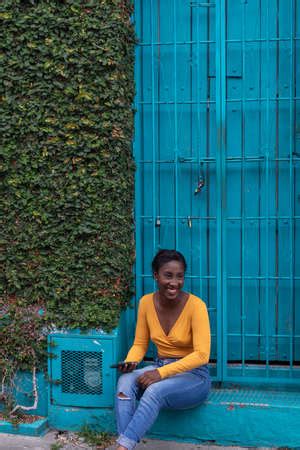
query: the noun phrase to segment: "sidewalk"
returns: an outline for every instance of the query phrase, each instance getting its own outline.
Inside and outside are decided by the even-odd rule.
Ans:
[[[7,434],[0,434],[0,450],[25,450],[29,449],[34,450],[76,450],[96,450],[96,447],[90,447],[80,438],[75,433],[60,434],[56,431],[51,431],[42,437],[32,437]],[[249,448],[243,447],[226,447],[211,445],[184,443],[180,443],[172,441],[165,441],[145,439],[135,448],[138,450],[216,450],[246,450]],[[106,448],[106,450],[113,450],[117,447],[113,445]],[[270,450],[272,448],[260,447],[256,450]],[[64,446],[59,446],[60,444]]]

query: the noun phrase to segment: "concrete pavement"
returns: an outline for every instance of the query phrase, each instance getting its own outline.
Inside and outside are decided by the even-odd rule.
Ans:
[[[79,438],[77,434],[73,433],[60,433],[56,431],[51,431],[42,437],[32,437],[0,433],[0,450],[60,450],[58,449],[66,450],[96,450],[96,447],[92,447],[86,444],[82,438]],[[165,441],[145,439],[135,448],[138,450],[223,450],[246,450],[249,448],[233,447],[225,447],[213,445],[182,443],[171,441]],[[117,446],[113,445],[104,448],[107,450],[114,450]],[[255,450],[270,450],[272,448],[260,447]]]

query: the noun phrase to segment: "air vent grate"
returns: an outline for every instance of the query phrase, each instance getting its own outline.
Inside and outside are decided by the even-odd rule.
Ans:
[[[79,394],[102,394],[103,385],[102,384],[102,352],[74,351],[61,351],[61,358],[62,388],[62,393]]]

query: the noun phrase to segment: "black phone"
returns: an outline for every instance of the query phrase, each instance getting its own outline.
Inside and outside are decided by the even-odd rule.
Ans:
[[[122,368],[126,363],[125,361],[121,361],[115,364],[110,365],[110,368],[120,368],[118,367]]]

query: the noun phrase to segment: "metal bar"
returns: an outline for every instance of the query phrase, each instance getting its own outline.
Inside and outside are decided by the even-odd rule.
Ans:
[[[177,46],[184,45],[210,44],[214,44],[217,42],[214,40],[188,40],[184,41],[177,41]],[[153,45],[155,46],[159,45],[164,46],[173,46],[174,42],[173,41],[161,42],[144,42],[142,41],[137,45],[142,46],[149,46]],[[290,37],[282,37],[280,38],[271,38],[267,41],[269,42],[290,42]],[[258,38],[256,39],[245,39],[245,44],[251,43],[264,43],[268,40],[262,38]],[[242,39],[229,39],[228,38],[227,43],[242,43]],[[294,37],[293,39],[295,42],[300,40],[300,37]]]
[[[196,145],[197,159],[200,160],[200,135],[199,137],[200,132],[199,128],[201,123],[200,104],[200,44],[197,44],[196,51],[196,60],[197,64],[196,79],[196,104],[197,102],[196,109],[197,120],[196,131]],[[199,263],[200,287],[200,292],[202,296],[203,283],[201,278],[202,268],[202,258],[203,256],[202,251],[201,236],[202,238],[201,229],[201,220],[199,223],[199,234],[198,238],[199,242],[199,255],[198,259]],[[197,42],[199,39],[199,32],[200,34],[199,21],[200,19],[199,14],[200,10],[198,8],[196,18],[196,30]]]
[[[265,158],[265,156],[261,155],[263,156],[251,157],[245,157],[243,160],[245,162],[262,162]],[[281,157],[275,158],[277,157],[273,158],[269,158],[269,161],[273,162],[277,161],[286,162],[290,162],[291,158],[289,157]],[[242,159],[238,157],[228,156],[226,159],[226,161],[235,162],[241,162],[242,160]],[[292,161],[300,161],[300,158],[296,157],[292,157]],[[215,162],[213,161],[208,161],[204,160],[203,162]]]
[[[264,154],[260,156],[252,157],[244,157],[243,160],[244,162],[262,162],[265,158]],[[290,162],[290,157],[277,157],[273,158],[269,158],[269,161],[273,162],[278,161],[286,162]],[[235,162],[241,162],[242,160],[240,157],[227,156],[226,161]],[[292,161],[300,161],[300,158],[292,156]],[[203,160],[203,162],[215,162],[213,161],[209,161]],[[185,161],[180,161],[183,162]]]
[[[139,275],[142,271],[142,264],[143,258],[142,251],[143,247],[142,242],[142,225],[141,221],[142,209],[141,201],[142,195],[142,187],[141,167],[137,167],[135,178],[135,225],[136,247],[135,274],[136,289],[135,298],[135,315],[137,311],[137,299],[141,298],[143,291],[143,284]],[[141,92],[141,58],[138,57],[142,54],[140,46],[136,45],[135,48],[135,64],[134,68],[136,91],[134,106],[137,111],[134,119],[135,121],[135,131],[133,145],[133,152],[135,160],[141,156],[141,147],[143,127],[138,125],[140,124],[142,112],[138,109],[137,105]],[[140,30],[137,27],[139,23],[140,28],[142,26],[140,6],[140,2],[136,1],[134,13],[136,28],[136,32],[138,36],[142,34]],[[140,20],[136,20],[138,16]]]
[[[265,347],[266,372],[266,376],[269,377],[269,350],[270,346],[269,333],[269,323],[268,319],[269,313],[269,247],[269,218],[268,220],[269,212],[269,184],[270,180],[269,173],[269,166],[270,144],[269,140],[270,120],[270,101],[269,103],[270,91],[269,80],[267,80],[266,87],[266,96],[267,100],[266,105],[266,142],[265,175],[266,182],[265,193],[265,204],[266,212],[265,229],[266,233],[265,240],[265,253],[266,257],[265,266],[266,277],[265,279],[266,283],[265,288]],[[266,60],[268,69],[270,66],[270,53],[269,30],[270,15],[269,12],[269,3],[267,0],[266,11],[266,34],[267,38],[266,41],[267,53]]]
[[[279,222],[277,219],[275,223],[276,228],[275,233],[275,270],[276,276],[278,276],[279,266]],[[276,280],[275,287],[275,323],[276,331],[278,334],[279,320],[279,280]],[[278,214],[279,204],[279,163],[280,162],[276,161],[275,188],[275,208],[276,214]],[[280,52],[280,46],[278,41],[276,44],[276,93],[278,96],[279,90],[279,82],[280,72],[279,68]],[[278,158],[279,152],[279,104],[277,101],[276,106],[276,132],[275,130],[276,137],[275,152],[276,158]],[[276,33],[277,37],[279,36],[280,14],[279,5],[279,1],[277,0]],[[276,339],[276,350],[278,353],[278,342]]]
[[[216,155],[217,161],[216,172],[218,190],[217,197],[217,294],[217,337],[217,358],[220,363],[217,367],[217,375],[219,379],[223,379],[226,372],[227,352],[227,341],[226,337],[227,327],[226,283],[225,260],[223,249],[225,238],[223,224],[223,215],[225,188],[225,176],[224,157],[226,149],[225,147],[226,119],[226,33],[225,29],[226,11],[225,0],[219,0],[216,5],[216,100],[217,98],[216,109],[217,141]]]
[[[178,124],[177,101],[177,46],[176,42],[177,38],[177,11],[176,0],[173,0],[173,15],[174,37],[174,43],[173,47],[174,55],[174,111],[174,121],[175,143],[174,155],[175,157],[175,216],[178,217],[178,208],[179,204],[178,199]],[[175,223],[175,248],[177,249],[179,244],[178,225],[177,220]]]
[[[265,280],[266,278],[267,277],[261,276],[246,276],[245,274],[245,279],[248,280]],[[269,276],[268,278],[271,280],[277,280],[275,279],[284,280],[290,280],[290,277],[286,276]],[[199,275],[190,275],[186,274],[184,278],[195,279],[199,279]],[[228,276],[227,279],[230,280],[237,280],[241,279],[241,276]],[[217,276],[209,275],[203,275],[203,278],[207,279],[211,279],[215,280]],[[141,274],[138,276],[145,277],[152,277],[152,274]],[[296,276],[292,279],[299,280],[300,280],[300,276]]]
[[[214,3],[202,2],[198,3],[200,2],[195,2],[191,1],[190,4],[191,7],[214,7],[217,5]]]
[[[156,159],[161,160],[161,140],[160,136],[161,130],[161,112],[160,105],[157,105],[157,133],[158,139],[157,148],[158,152]],[[161,52],[160,45],[158,45],[157,50],[157,94],[158,100],[160,99],[161,87],[160,83],[161,65]],[[152,162],[157,164],[157,170],[158,174],[157,179],[157,193],[158,191],[157,205],[158,215],[161,211],[161,194],[160,196],[161,188],[161,170],[160,163]],[[161,19],[160,0],[157,0],[157,28],[158,40],[160,43],[161,35],[160,29],[161,25]],[[157,234],[158,248],[161,248],[162,237],[161,232],[161,228],[156,226],[157,224],[157,219],[159,222],[160,218],[159,215],[156,219],[155,226]],[[156,288],[156,284],[153,279],[153,285],[154,291]]]
[[[177,44],[178,46],[183,45],[197,45],[198,41],[196,40],[188,40],[184,41],[177,41]],[[160,42],[154,42],[154,45],[171,46],[175,45],[173,41],[166,41],[168,42],[164,42],[158,43]],[[201,41],[200,39],[199,44],[215,43],[215,41],[207,41],[205,40]],[[142,42],[138,44],[144,46],[149,46],[152,44],[148,42]]]
[[[193,107],[194,106],[190,105],[189,112],[189,118],[190,122],[189,127],[189,134],[191,149],[191,153],[193,156],[193,140],[194,130],[193,111]],[[194,66],[190,65],[189,70],[190,92],[189,99],[191,100],[193,96],[194,82],[193,71],[193,67]],[[190,27],[189,31],[190,35],[190,40],[194,39],[193,38],[193,24],[194,22],[193,11],[191,8],[190,13]],[[189,235],[190,239],[190,249],[196,248],[194,246],[194,231],[191,226],[190,233]],[[194,266],[193,262],[194,260],[192,250],[190,253],[190,272],[194,274]],[[190,61],[193,61],[193,47],[191,44],[189,47],[189,55]],[[192,197],[190,194],[190,210],[193,216],[193,206]],[[191,292],[195,292],[195,288],[193,284],[193,279],[191,282]],[[191,180],[193,179],[193,169],[190,164]],[[183,158],[179,156],[178,158],[178,162],[181,163]],[[196,232],[196,241],[198,237]],[[192,224],[192,221],[188,224],[188,225]],[[189,160],[194,158],[190,157]],[[196,81],[197,84],[197,78]]]
[[[191,275],[187,274],[186,273],[185,278],[189,279],[193,279],[198,280],[199,278],[199,276],[195,275]],[[149,276],[149,278],[153,276],[152,274],[140,274],[139,276],[144,278],[148,278]],[[204,277],[202,278],[209,279],[215,280],[216,278],[215,276],[207,275],[206,276],[202,276]]]
[[[283,334],[273,333],[275,334],[270,334],[270,337],[275,338],[280,338],[284,339],[289,337],[289,334]],[[246,333],[245,336],[248,337],[263,337],[263,334],[253,333]],[[228,333],[228,336],[235,337],[239,337],[240,335],[240,333],[236,333],[232,332],[233,333]],[[296,335],[296,337],[300,337],[300,335]]]
[[[242,10],[242,73],[244,78],[242,80],[242,99],[243,99],[241,107],[242,118],[241,137],[241,151],[242,157],[241,166],[241,217],[242,215],[241,224],[241,335],[241,345],[242,367],[242,373],[244,376],[245,352],[245,322],[246,318],[245,305],[245,217],[245,160],[244,162],[245,154],[245,29],[246,25],[245,20],[245,3],[243,3]]]
[[[295,106],[294,102],[295,86],[295,58],[296,54],[294,42],[295,24],[296,18],[295,1],[291,0],[290,5],[291,34],[290,39],[290,96],[289,113],[290,117],[289,130],[290,131],[289,135],[290,139],[289,144],[290,151],[289,174],[290,183],[289,184],[289,209],[290,213],[289,222],[289,240],[290,247],[289,262],[290,284],[290,299],[291,311],[293,311],[293,318],[289,328],[290,328],[289,344],[290,350],[289,354],[290,356],[290,368],[291,370],[290,375],[292,375],[293,362],[294,356],[294,341],[293,337],[295,332],[295,292],[294,288],[295,270],[294,254],[295,252],[295,232],[294,211],[295,199],[294,188],[295,190],[294,181],[294,171],[292,155],[294,154],[295,150]]]
[[[246,98],[244,99],[245,103],[256,102],[256,101],[267,102],[274,102],[285,101],[289,101],[289,97],[273,97],[269,96],[269,99],[268,97],[264,98],[265,97],[251,98]],[[229,99],[228,102],[230,103],[237,102],[241,102],[244,100],[242,99]],[[300,100],[300,97],[295,97],[295,100]]]
[[[199,165],[205,163],[216,163],[216,159],[212,158],[205,158],[198,160],[194,159],[182,158],[179,155],[178,162],[182,164],[186,163],[191,164],[195,164]],[[264,156],[258,156],[256,157],[245,157],[243,162],[264,162]],[[272,158],[268,159],[273,162],[279,161],[280,162],[290,162],[291,157],[283,158]],[[176,160],[160,160],[158,159],[154,162],[157,164],[174,164]],[[231,156],[225,158],[225,161],[236,162],[242,162],[242,158],[238,157],[229,157]],[[137,160],[135,164],[153,164],[152,160]],[[294,156],[292,159],[293,162],[300,161],[300,158]]]
[[[271,220],[275,220],[279,219],[282,220],[286,220],[286,224],[290,218],[295,219],[300,219],[300,216],[267,216],[263,215],[261,216],[253,216],[245,217],[245,219],[250,220],[267,220],[265,219]],[[226,220],[240,220],[243,218],[239,217],[234,217],[234,216],[232,217],[227,217]]]
[[[262,97],[258,97],[256,98],[235,98],[227,99],[227,103],[239,103],[246,102],[244,103],[259,102],[257,101],[264,102],[274,102],[276,103],[280,101],[285,101],[289,102],[290,97],[268,97],[270,98]],[[141,101],[136,104],[149,105],[155,104],[168,105],[172,105],[176,103],[173,101]],[[197,105],[197,101],[187,100],[185,101],[177,101],[177,106],[178,104],[187,105]],[[215,100],[204,99],[199,101],[200,104],[216,104]],[[300,97],[297,96],[293,99],[300,100]],[[215,78],[214,76],[209,78]]]
[[[278,275],[274,276],[269,275],[268,277],[264,276],[250,276],[244,275],[244,278],[247,280],[266,280],[267,278],[270,280],[289,280],[292,278],[289,276],[282,276]],[[239,275],[235,276],[228,276],[228,279],[237,280],[241,279],[241,276],[237,276]],[[291,279],[300,280],[300,276],[295,276]]]
[[[289,224],[288,220],[291,218],[296,220],[300,220],[300,216],[268,216],[262,215],[264,216],[248,216],[250,217],[245,216],[244,219],[247,220],[266,220],[266,218],[269,220],[277,220],[277,219],[287,221],[284,223]],[[165,219],[182,220],[186,223],[186,216],[182,216],[178,215],[176,218],[176,216],[168,215],[160,215],[161,220]],[[189,217],[193,220],[198,220],[196,219],[203,220],[201,219],[210,220],[216,220],[218,216],[191,216]],[[230,217],[224,218],[224,220],[229,221],[242,220],[242,217],[228,216]],[[141,215],[140,217],[143,219],[147,219],[153,221],[157,217],[155,217],[151,215]]]
[[[210,105],[211,104],[207,103],[206,110],[206,158],[201,159],[204,163],[204,160],[209,161],[215,160],[215,158],[209,157],[211,150],[210,142],[211,124],[211,114]],[[210,229],[210,225],[208,222],[206,225],[206,266],[208,271],[210,267],[211,255],[210,248],[210,244],[213,239],[213,234]],[[206,207],[206,216],[210,216],[210,210],[212,206],[210,191],[208,188],[207,192]],[[210,44],[207,44],[206,53],[206,69],[208,75],[211,61],[210,48]],[[208,77],[206,87],[206,99],[209,100],[211,95],[211,79]],[[207,11],[207,38],[209,38],[211,31],[210,15],[210,11]],[[207,282],[207,304],[210,305],[211,301],[210,297],[211,287],[209,280]],[[206,182],[209,186],[210,182],[210,171],[206,169]]]
[[[152,89],[151,93],[152,99],[151,105],[152,103],[152,159],[153,163],[152,168],[152,181],[153,185],[152,198],[152,213],[155,218],[157,214],[156,211],[156,166],[155,162],[156,158],[156,137],[155,114],[155,83],[154,60],[154,46],[152,43],[151,48],[151,87]],[[150,10],[151,18],[151,42],[154,42],[154,11],[153,0],[151,0]],[[153,235],[153,249],[152,254],[155,254],[156,250],[156,228],[154,224],[152,233]],[[155,288],[154,281],[153,279],[153,288]]]
[[[160,219],[163,220],[165,219],[182,220],[182,223],[187,222],[187,217],[178,215],[177,217],[175,216],[170,215],[164,216],[166,215],[160,215]],[[212,216],[190,216],[189,215],[190,219],[195,220],[199,219],[200,220],[204,219],[209,220],[216,220],[216,217]],[[141,218],[150,220],[149,221],[149,223],[156,219],[154,216],[144,215],[140,217]]]
[[[255,276],[251,276],[245,275],[245,280],[250,280],[255,281],[260,280],[264,280],[267,278],[259,275]],[[270,275],[268,280],[290,280],[290,277],[280,276],[274,276]],[[212,280],[216,280],[216,276],[212,275],[202,275],[203,279]],[[227,280],[239,280],[242,278],[241,277],[237,275],[237,276],[232,275],[227,277]],[[196,280],[200,278],[199,275],[188,275],[189,274],[185,275],[185,277],[186,278],[192,279],[196,279]],[[137,275],[137,276],[145,278],[146,277],[152,277],[152,274],[145,274],[141,273],[143,274]],[[293,280],[300,280],[300,277],[295,276],[294,278],[293,276]],[[228,335],[230,334],[229,332]]]
[[[251,381],[257,383],[265,383],[272,384],[274,383],[277,387],[279,383],[280,384],[295,385],[300,385],[300,376],[299,378],[293,377],[295,378],[278,377],[276,376],[267,378],[254,375],[253,376],[247,375],[248,376],[244,378],[244,381]],[[241,377],[237,376],[232,376],[228,375],[224,380],[225,381],[237,383],[241,383]],[[274,371],[275,369],[270,368],[270,372]],[[283,371],[285,370],[283,369],[279,369]]]
[[[261,241],[262,243],[261,235],[262,231],[261,222],[259,222],[258,231],[258,272],[260,276],[262,268],[261,255]],[[261,101],[259,101],[259,107],[258,109],[259,113],[258,132],[258,136],[259,148],[262,149],[262,108]],[[259,216],[261,211],[261,197],[262,175],[262,170],[261,165],[258,165],[258,189],[259,195],[258,206],[258,210]],[[262,46],[260,42],[259,49],[259,90],[260,98],[262,95]],[[261,0],[259,0],[259,30],[260,38],[262,35],[262,5]],[[260,308],[261,300],[261,291],[262,293],[260,279],[257,284],[258,286],[258,302]],[[258,331],[262,330],[261,329],[261,314],[259,311],[258,322]],[[262,340],[258,339],[257,344],[258,348],[257,349],[258,354],[259,354]]]

